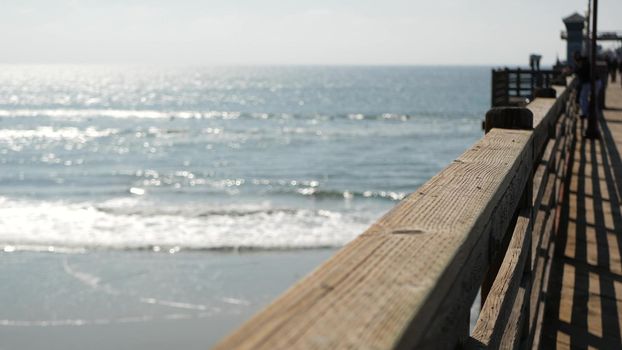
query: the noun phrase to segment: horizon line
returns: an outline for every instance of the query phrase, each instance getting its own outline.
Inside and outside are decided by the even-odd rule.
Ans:
[[[35,66],[39,65],[60,66],[78,65],[89,66],[109,65],[110,66],[184,66],[207,67],[284,67],[504,67],[529,66],[528,63],[521,64],[519,63],[420,63],[211,63],[189,62],[4,62],[0,61],[0,65],[14,65]],[[541,66],[553,66],[546,63]]]

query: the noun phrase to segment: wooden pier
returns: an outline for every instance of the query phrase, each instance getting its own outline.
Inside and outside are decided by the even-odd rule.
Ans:
[[[622,263],[621,258],[622,236],[622,89],[619,84],[611,83],[607,92],[607,108],[603,112],[604,118],[600,124],[601,140],[587,140],[577,135],[571,150],[573,156],[569,164],[570,172],[562,190],[563,196],[560,207],[559,229],[551,271],[550,283],[546,292],[546,307],[541,349],[555,348],[562,349],[578,348],[613,349],[622,349]]]
[[[237,330],[216,345],[216,349],[387,349],[522,348],[621,348],[622,321],[622,268],[620,258],[622,243],[621,199],[622,192],[622,89],[611,85],[607,95],[609,109],[604,112],[601,140],[586,140],[581,135],[581,122],[575,101],[576,82],[568,77],[565,86],[555,86],[536,93],[536,98],[524,107],[494,108],[486,114],[486,135],[446,168],[406,198],[358,237]],[[469,331],[470,308],[481,293],[482,307],[475,328]]]
[[[491,83],[491,107],[512,105],[517,106],[521,106],[532,100],[536,89],[550,87],[561,72],[554,70],[546,70],[520,69],[522,68],[512,69],[505,68],[503,69],[493,69]]]

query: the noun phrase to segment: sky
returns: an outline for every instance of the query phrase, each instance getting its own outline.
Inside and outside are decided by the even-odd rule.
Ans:
[[[277,64],[434,65],[504,65],[527,64],[530,52],[543,55],[543,64],[553,63],[556,58],[565,59],[565,43],[560,38],[560,31],[564,29],[561,19],[574,12],[585,13],[587,0],[364,0],[55,0],[0,0],[0,63],[107,63],[232,65]],[[622,30],[622,0],[599,0],[599,29]]]

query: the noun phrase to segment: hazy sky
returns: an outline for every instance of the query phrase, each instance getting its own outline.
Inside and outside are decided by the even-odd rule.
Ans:
[[[529,53],[536,52],[543,54],[543,60],[548,63],[565,56],[564,44],[559,37],[563,24],[560,19],[576,11],[584,13],[588,0],[339,0],[41,0],[0,0],[0,62],[17,63],[177,63],[206,64],[527,64]],[[622,0],[601,0],[599,21],[602,29],[622,29]]]

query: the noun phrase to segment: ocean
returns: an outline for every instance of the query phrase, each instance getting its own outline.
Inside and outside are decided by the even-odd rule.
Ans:
[[[60,348],[73,348],[68,338],[77,333],[118,337],[125,324],[140,324],[144,333],[189,321],[183,328],[197,331],[180,337],[200,349],[216,340],[360,233],[377,218],[453,160],[482,135],[481,121],[489,105],[489,67],[398,66],[394,67],[322,66],[212,67],[69,65],[4,65],[0,67],[0,252],[2,279],[0,301],[15,301],[0,314],[0,334],[12,346],[38,348],[27,335],[35,332],[42,339],[56,339]],[[158,348],[138,340],[117,345]],[[208,339],[201,338],[209,327],[214,329]]]

